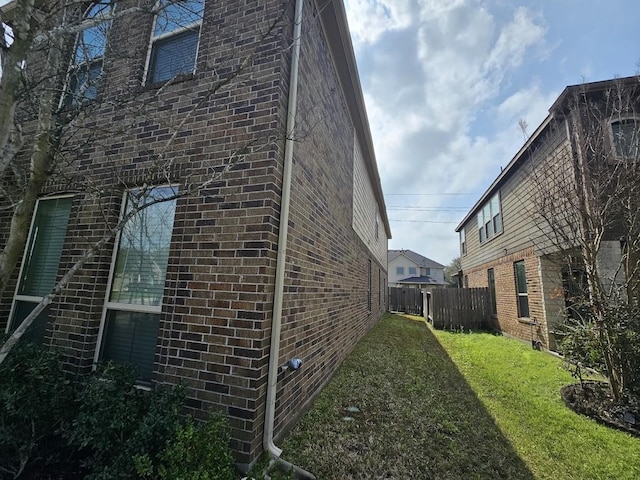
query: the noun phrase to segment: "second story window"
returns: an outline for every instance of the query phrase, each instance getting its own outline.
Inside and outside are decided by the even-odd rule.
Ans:
[[[460,232],[460,247],[461,255],[466,255],[467,252],[466,237],[465,229],[463,228]]]
[[[614,153],[617,157],[630,158],[637,158],[640,153],[640,119],[632,118],[628,118],[615,121],[611,123],[611,129]]]
[[[414,267],[409,267],[408,270],[409,275],[413,275],[415,276],[417,272],[416,273],[416,268]]]
[[[84,20],[95,20],[90,27],[83,30],[78,34],[74,50],[68,85],[68,103],[74,105],[87,100],[93,100],[97,97],[98,83],[103,71],[103,62],[107,44],[107,35],[111,25],[109,20],[100,21],[100,18],[106,16],[114,6],[110,0],[103,0],[92,4],[85,13]]]
[[[404,267],[396,267],[396,275],[404,275]]]
[[[490,239],[495,235],[503,231],[499,194],[495,194],[483,207],[481,211],[477,214],[478,229],[479,235],[479,241],[481,244]]]
[[[160,6],[155,18],[151,41],[151,48],[147,76],[147,83],[157,83],[169,80],[179,75],[193,73],[195,69],[200,30],[203,14],[204,0],[160,0]]]

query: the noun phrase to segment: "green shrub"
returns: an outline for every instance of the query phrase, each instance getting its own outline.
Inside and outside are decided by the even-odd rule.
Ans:
[[[158,460],[158,455],[173,436],[179,422],[179,413],[184,397],[183,388],[176,388],[154,391],[145,391],[135,387],[136,376],[133,370],[111,364],[101,366],[96,375],[89,377],[79,388],[77,402],[77,415],[70,424],[66,433],[67,440],[81,452],[84,458],[83,463],[91,472],[86,478],[90,480],[104,480],[120,478],[135,478],[137,467],[134,458],[145,455],[154,466]]]
[[[621,303],[602,309],[602,318],[600,322],[596,322],[594,318],[587,316],[585,320],[575,320],[569,319],[558,331],[560,337],[559,350],[565,357],[573,374],[581,380],[584,366],[595,369],[604,374],[607,373],[604,360],[605,349],[609,349],[612,366],[621,376],[623,389],[636,394],[640,394],[640,308],[632,307],[627,304]]]
[[[59,355],[32,344],[20,343],[0,366],[0,478],[15,477],[26,471],[38,469],[45,465],[68,461],[68,457],[71,453],[66,449],[60,435],[60,426],[74,415],[73,404],[74,393],[71,379],[61,370],[61,359]]]
[[[167,444],[165,449],[160,455],[160,464],[158,468],[158,477],[163,480],[232,480],[236,477],[233,459],[229,447],[229,435],[227,422],[225,418],[218,414],[212,414],[206,423],[197,424],[188,416],[185,423],[177,427],[174,437]]]
[[[181,422],[180,412],[184,398],[184,388],[176,387],[148,391],[135,387],[136,373],[127,367],[110,364],[101,365],[95,373],[76,383],[64,373],[60,356],[40,346],[19,343],[0,367],[0,478],[63,478],[84,476],[87,480],[150,478],[166,480],[223,480],[235,478],[233,459],[230,452],[228,426],[224,417],[215,414],[204,424],[195,423],[189,418]]]

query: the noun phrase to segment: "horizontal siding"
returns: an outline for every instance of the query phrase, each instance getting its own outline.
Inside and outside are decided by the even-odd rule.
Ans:
[[[550,229],[545,227],[546,223],[541,220],[539,199],[547,195],[544,190],[551,185],[560,185],[550,179],[566,179],[571,182],[571,148],[562,122],[546,130],[529,158],[518,167],[500,188],[503,232],[482,244],[479,241],[477,221],[475,215],[464,225],[467,245],[467,254],[462,256],[462,269],[466,270],[479,266],[503,256],[535,246],[537,251],[547,251],[550,247],[551,241]]]

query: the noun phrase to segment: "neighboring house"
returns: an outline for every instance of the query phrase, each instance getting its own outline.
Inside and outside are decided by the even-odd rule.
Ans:
[[[579,246],[576,230],[563,225],[574,225],[568,214],[570,207],[592,204],[583,180],[594,174],[591,165],[597,165],[600,170],[629,159],[623,152],[635,151],[637,161],[639,117],[633,112],[638,112],[639,76],[567,87],[551,107],[547,117],[493,182],[455,229],[459,234],[463,287],[489,287],[495,327],[510,335],[540,343],[544,348],[556,349],[554,329],[572,303],[571,292],[580,281],[580,267],[568,266],[565,259]],[[605,228],[597,260],[601,273],[619,264],[625,240],[614,230]],[[625,108],[615,110],[613,106],[622,95],[630,98]],[[628,180],[637,182],[637,177]]]
[[[389,250],[387,256],[390,287],[407,287],[424,289],[430,287],[446,285],[444,274],[445,266],[428,258],[409,250]]]
[[[172,167],[159,177],[152,175],[150,159],[172,133],[156,122],[130,126],[126,109],[98,108],[85,119],[78,118],[80,126],[109,125],[123,133],[85,151],[79,143],[75,157],[68,157],[71,172],[99,187],[89,192],[60,181],[50,181],[37,205],[21,268],[0,305],[0,326],[11,332],[77,259],[133,204],[166,197],[217,171],[221,177],[198,194],[155,204],[129,221],[119,237],[96,255],[39,318],[29,336],[64,351],[69,369],[80,375],[89,373],[98,361],[111,360],[135,365],[145,385],[186,384],[188,409],[200,419],[212,410],[223,410],[230,419],[232,443],[238,464],[251,464],[269,441],[270,422],[277,440],[310,403],[359,340],[386,312],[387,244],[391,235],[347,22],[342,0],[303,0],[298,75],[293,76],[294,2],[262,0],[230,7],[230,1],[184,0],[181,4],[191,6],[189,28],[174,35],[171,22],[136,13],[114,19],[108,32],[109,44],[128,49],[126,58],[109,59],[110,48],[91,51],[97,60],[70,67],[69,87],[82,102],[113,98],[127,89],[140,89],[147,110],[182,128],[170,152]],[[259,49],[247,75],[200,105],[215,79],[216,61],[232,58],[282,15],[281,34]],[[224,172],[229,153],[242,149],[256,131],[272,140],[244,154],[240,162]],[[292,108],[307,127],[296,141],[285,140],[284,125]],[[287,155],[292,155],[290,199],[283,198]],[[6,241],[9,213],[0,209],[0,242]],[[303,361],[300,371],[278,369],[293,357]],[[289,207],[287,243],[283,239],[282,218],[286,201]],[[151,177],[155,188],[136,195]],[[288,98],[297,77],[297,100]],[[93,75],[103,75],[100,83],[85,83]],[[87,15],[102,14],[104,1]],[[280,337],[271,335],[276,321],[281,328]]]

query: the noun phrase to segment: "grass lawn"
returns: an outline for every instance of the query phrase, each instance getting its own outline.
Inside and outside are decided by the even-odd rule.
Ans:
[[[486,334],[454,334],[432,330],[420,319],[387,314],[358,345],[306,414],[283,442],[283,458],[311,471],[320,479],[366,479],[383,478],[406,479],[640,479],[640,439],[601,426],[568,410],[560,400],[559,387],[574,381],[557,359],[517,341]]]

